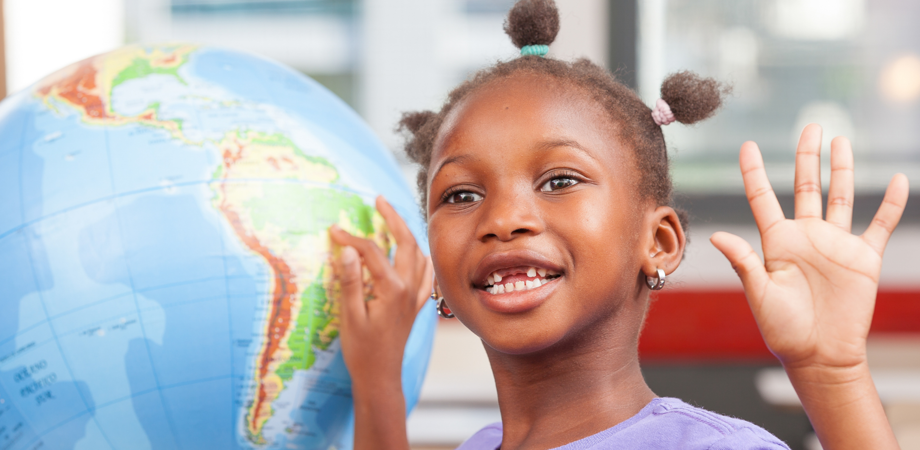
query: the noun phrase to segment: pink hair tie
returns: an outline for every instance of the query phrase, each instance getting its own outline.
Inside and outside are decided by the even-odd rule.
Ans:
[[[664,126],[669,124],[675,121],[675,117],[668,104],[664,100],[659,98],[656,102],[656,106],[651,113],[652,117],[657,125]]]

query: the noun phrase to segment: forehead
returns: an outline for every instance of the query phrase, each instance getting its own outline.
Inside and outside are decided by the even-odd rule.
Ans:
[[[459,103],[445,118],[433,146],[432,163],[459,150],[468,150],[481,144],[494,145],[512,145],[534,140],[556,141],[565,140],[574,141],[598,153],[598,157],[618,155],[617,127],[602,106],[592,98],[587,90],[570,82],[545,75],[529,74],[516,74],[500,79],[491,81],[475,90]],[[494,152],[502,148],[492,148]]]

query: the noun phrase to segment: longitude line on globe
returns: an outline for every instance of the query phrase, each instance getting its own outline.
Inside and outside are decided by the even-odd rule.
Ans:
[[[230,393],[229,397],[230,407],[229,411],[235,411],[234,404],[236,400],[234,397],[234,388],[236,381],[234,352],[235,353],[233,334],[234,331],[232,305],[230,293],[230,279],[227,264],[227,250],[224,230],[219,230],[218,233],[221,245],[221,259],[223,267],[224,279],[225,296],[228,318],[228,343],[230,363]],[[236,420],[237,422],[236,414],[230,413],[230,430],[235,430]],[[199,112],[195,111],[196,119],[201,123]],[[218,221],[221,225],[223,227],[223,221]]]
[[[65,353],[60,343],[59,336],[52,320],[50,320],[45,297],[39,287],[40,285],[36,274],[36,270],[31,248],[29,248],[27,253],[33,278],[36,288],[36,292],[42,305],[42,308],[45,315],[45,321],[52,335],[52,339],[57,347],[61,358],[68,373],[70,379],[76,381],[71,366]],[[106,441],[110,448],[115,449],[115,448],[93,413],[92,418],[103,437]],[[75,389],[78,393],[84,405],[85,412],[90,412],[91,409],[85,396],[80,389]],[[41,436],[36,436],[33,442],[41,439]],[[92,409],[96,409],[95,405]]]
[[[71,366],[67,359],[59,340],[53,323],[49,318],[47,305],[43,294],[40,288],[41,284],[39,282],[32,252],[32,246],[26,245],[28,259],[36,292],[40,300],[45,317],[45,322],[48,326],[52,334],[52,337],[71,380],[75,380]],[[33,125],[34,118],[30,118],[24,122],[23,129],[20,135],[19,161],[20,185],[20,206],[21,220],[25,221],[26,216],[25,212],[24,179],[22,175],[24,172],[24,154],[26,150],[25,137],[30,125]],[[76,389],[84,405],[85,411],[90,412],[89,404],[82,391]],[[109,446],[114,449],[106,433],[102,430],[100,425],[93,415],[93,419],[103,436]],[[31,443],[41,439],[40,436],[36,436]],[[24,241],[27,239],[24,235],[20,235]],[[30,428],[35,429],[30,423]]]
[[[175,429],[174,421],[167,406],[163,394],[155,364],[153,360],[148,337],[147,338],[143,317],[137,296],[133,273],[126,257],[124,259],[125,268],[130,286],[137,316],[152,373],[163,410],[170,428],[171,436],[176,448],[183,448],[179,443]],[[103,132],[109,172],[109,179],[113,195],[117,193],[112,159],[111,154],[111,149],[108,130],[103,128]],[[124,255],[128,254],[124,239],[125,234],[119,207],[116,200],[113,200],[113,206],[122,250]]]

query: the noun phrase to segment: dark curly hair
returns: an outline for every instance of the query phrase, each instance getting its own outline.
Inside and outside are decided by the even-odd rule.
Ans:
[[[450,111],[472,92],[491,82],[518,74],[534,74],[558,79],[582,91],[603,107],[611,121],[617,125],[617,135],[621,142],[633,151],[639,174],[638,193],[662,205],[671,205],[672,188],[666,147],[661,127],[652,119],[650,107],[646,106],[632,89],[617,81],[611,73],[586,59],[570,62],[530,55],[496,64],[477,73],[452,91],[439,112],[425,111],[404,113],[397,130],[406,135],[405,151],[409,158],[421,166],[417,180],[422,202],[423,216],[427,218],[427,178],[433,147],[443,121]],[[685,71],[669,75],[661,86],[661,97],[670,107],[677,121],[686,124],[691,124],[710,117],[722,106],[722,97],[730,92],[730,88],[710,78],[702,78],[693,73]],[[518,48],[530,45],[550,45],[559,31],[559,15],[553,0],[519,0],[509,13],[504,29]],[[686,214],[679,211],[682,225],[686,228]]]

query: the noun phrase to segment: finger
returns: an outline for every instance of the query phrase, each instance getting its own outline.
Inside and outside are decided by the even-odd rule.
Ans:
[[[416,257],[420,253],[414,236],[404,221],[391,205],[387,202],[383,196],[378,196],[376,200],[377,209],[385,221],[396,242],[397,247],[394,257],[394,264],[399,275],[404,279],[409,279],[410,276],[418,261]]]
[[[820,158],[822,134],[822,128],[816,124],[808,124],[802,132],[796,152],[794,193],[795,191],[795,219],[822,218],[822,191],[820,179]]]
[[[376,207],[378,211],[384,219],[390,231],[393,235],[398,246],[405,244],[415,245],[416,241],[413,235],[403,219],[382,195],[377,197],[376,202]]]
[[[376,280],[382,280],[387,279],[389,272],[392,268],[387,257],[375,242],[370,240],[354,236],[342,229],[336,225],[330,226],[330,236],[333,242],[339,245],[353,247],[360,255],[363,259],[364,263],[371,275]]]
[[[773,225],[785,219],[783,212],[767,177],[761,153],[755,142],[748,141],[742,145],[740,156],[740,164],[747,198],[750,204],[757,225],[762,235],[768,231]]]
[[[425,257],[422,259],[423,263],[423,267],[421,271],[421,282],[418,289],[416,310],[420,309],[430,297],[432,291],[433,277],[433,266],[429,257]]]
[[[827,204],[827,211],[826,220],[847,232],[851,231],[854,194],[854,166],[853,155],[850,141],[844,137],[836,137],[831,143],[831,176]]]
[[[340,285],[340,305],[344,321],[350,323],[361,323],[367,319],[367,311],[364,299],[364,286],[362,278],[360,258],[357,251],[352,246],[344,246],[339,253],[338,257],[334,258],[333,266]]]
[[[769,278],[765,268],[759,257],[748,243],[740,237],[726,232],[717,232],[711,236],[710,241],[729,261],[741,280],[752,309],[759,309],[761,298],[758,294],[763,291]]]
[[[897,225],[906,206],[909,193],[909,184],[906,176],[899,173],[894,176],[887,189],[881,205],[872,221],[862,237],[878,254],[882,255],[889,239]]]

